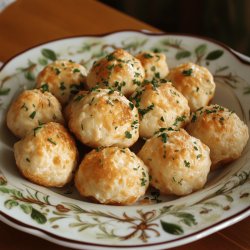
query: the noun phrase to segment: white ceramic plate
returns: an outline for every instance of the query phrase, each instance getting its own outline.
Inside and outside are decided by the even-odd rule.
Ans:
[[[168,248],[184,244],[201,238],[230,225],[250,215],[249,207],[250,201],[250,147],[249,142],[240,158],[221,170],[211,173],[204,189],[182,198],[172,197],[159,197],[156,192],[147,195],[151,204],[138,204],[131,206],[110,206],[90,203],[82,200],[72,186],[61,189],[49,189],[30,183],[19,174],[16,168],[13,153],[13,143],[17,140],[7,129],[5,123],[5,116],[6,110],[13,97],[24,89],[33,87],[35,77],[41,68],[57,58],[67,58],[83,63],[88,69],[94,61],[108,53],[117,47],[122,47],[133,54],[146,49],[161,51],[166,53],[168,61],[170,67],[188,61],[192,61],[209,68],[214,75],[217,86],[216,94],[213,102],[223,105],[236,112],[249,127],[250,93],[250,64],[245,58],[241,58],[229,48],[214,41],[189,36],[157,34],[129,31],[124,31],[101,36],[88,36],[67,38],[40,45],[26,51],[13,58],[2,66],[0,77],[0,211],[0,217],[2,221],[16,228],[68,247],[83,249],[109,249],[116,248],[159,249]]]

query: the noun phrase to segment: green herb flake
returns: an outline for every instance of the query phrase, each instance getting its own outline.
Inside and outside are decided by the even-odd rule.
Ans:
[[[147,180],[146,176],[147,176],[145,172],[143,170],[142,174],[142,178],[140,179],[141,181],[141,186],[145,186],[147,182]]]
[[[146,109],[139,109],[141,108],[138,109],[139,113],[143,116],[142,117],[151,110],[153,110],[154,106],[154,104],[149,105]]]
[[[199,154],[195,157],[198,159],[202,157],[202,156],[203,155]]]
[[[114,89],[113,88],[109,88],[108,95],[109,93],[109,95],[114,93]]]
[[[123,153],[126,153],[125,148],[123,148],[119,150]]]
[[[144,53],[143,56],[143,57],[147,59],[152,58],[154,57],[152,55],[148,53]]]
[[[175,121],[173,125],[176,126],[177,126],[178,122],[184,122],[186,118],[186,116],[184,115],[182,116],[178,116]]]
[[[133,129],[137,129],[138,127],[139,121],[138,120],[134,120],[131,125],[131,126]]]
[[[134,73],[134,77],[140,77],[140,73],[136,72]]]
[[[53,138],[48,138],[47,141],[49,141],[51,144],[56,145],[58,144],[56,142],[51,139]]]
[[[225,120],[224,117],[220,117],[219,121],[222,125],[224,120]]]
[[[66,89],[65,84],[64,86],[64,82],[62,82],[60,83],[60,87],[59,87],[61,91],[62,89],[62,91]]]
[[[161,139],[163,143],[167,143],[168,137],[166,133],[163,133],[158,136],[161,137]]]
[[[192,123],[196,121],[197,119],[197,118],[196,114],[193,114],[191,121]]]
[[[28,111],[28,108],[25,103],[21,106],[21,109],[26,109],[24,110]]]
[[[134,104],[131,102],[129,102],[130,109],[133,110],[134,108]]]
[[[156,78],[160,78],[160,73],[158,72],[156,72],[155,75]]]
[[[189,162],[185,160],[184,159],[184,163],[185,167],[190,168],[190,162]]]
[[[28,158],[26,158],[26,161],[30,163],[30,159]]]
[[[34,133],[34,135],[35,137],[37,133],[42,127],[42,125],[39,125],[39,126],[33,129]]]
[[[198,150],[197,146],[194,146],[194,150],[198,151]]]
[[[106,67],[110,72],[114,67],[116,65],[113,64],[109,65]]]
[[[128,131],[125,132],[125,137],[129,139],[132,138],[132,134]]]
[[[112,61],[112,60],[116,59],[114,55],[112,54],[110,54],[106,56],[106,58],[108,61]]]
[[[151,68],[151,72],[152,70],[154,72],[156,69],[155,65],[154,67],[153,65]]]
[[[73,71],[73,73],[79,73],[81,71],[77,68],[74,68]]]
[[[193,72],[193,69],[191,68],[187,70],[183,70],[182,73],[184,76],[191,76]]]
[[[49,91],[49,87],[47,83],[45,83],[41,85],[41,90],[43,93],[47,91]]]
[[[61,73],[60,69],[56,68],[54,69],[57,76],[58,75]]]
[[[74,101],[79,101],[85,96],[81,95],[77,95],[79,96],[75,97]]]
[[[28,116],[32,119],[34,119],[35,115],[36,115],[36,111],[34,111]]]

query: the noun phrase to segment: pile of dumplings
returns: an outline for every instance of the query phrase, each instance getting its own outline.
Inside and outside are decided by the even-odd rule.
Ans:
[[[13,134],[21,139],[14,144],[14,154],[17,166],[23,176],[34,183],[48,187],[62,187],[74,178],[75,186],[81,195],[103,204],[129,205],[134,203],[144,195],[150,185],[159,190],[161,194],[168,194],[181,196],[189,194],[204,187],[210,171],[240,157],[249,137],[248,128],[235,113],[217,104],[210,105],[216,86],[211,73],[205,68],[190,62],[169,69],[164,54],[144,51],[134,56],[122,49],[117,49],[94,63],[89,72],[81,65],[70,60],[58,60],[46,66],[37,76],[35,89],[23,91],[11,104],[7,114],[7,125]],[[75,141],[92,148],[91,152],[80,156]],[[129,148],[142,138],[145,142],[137,155]]]

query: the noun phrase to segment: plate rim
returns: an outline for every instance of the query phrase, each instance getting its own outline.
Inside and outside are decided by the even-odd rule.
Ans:
[[[23,50],[15,54],[8,59],[4,62],[3,63],[0,68],[0,72],[4,69],[7,64],[14,59],[19,56],[30,50],[43,45],[54,42],[69,39],[78,38],[95,37],[99,38],[111,35],[118,33],[129,32],[133,32],[142,34],[150,36],[164,36],[168,35],[187,37],[196,38],[206,40],[222,47],[225,49],[235,57],[239,61],[244,64],[248,66],[250,66],[250,60],[245,59],[245,55],[243,54],[244,57],[241,57],[238,52],[229,46],[224,43],[217,40],[209,37],[196,35],[192,34],[173,32],[153,32],[146,30],[126,29],[122,29],[120,30],[112,31],[99,34],[86,34],[80,35],[64,36],[60,38],[50,39],[44,42],[38,43]]]
[[[176,245],[165,248],[167,249],[179,246],[190,243],[203,238],[238,222],[250,216],[250,204],[249,206],[237,213],[232,215],[229,217],[222,220],[190,234],[185,236],[170,240],[160,242],[143,244],[125,245],[121,245],[101,244],[82,241],[74,240],[62,237],[37,227],[27,224],[26,223],[15,219],[1,211],[0,212],[0,221],[12,227],[21,231],[38,237],[44,239],[48,240],[53,243],[59,244],[60,241],[63,245],[64,244],[77,244],[79,247],[78,249],[85,249],[80,247],[89,246],[96,247],[117,248],[124,249],[141,248],[141,249],[150,247],[163,246],[167,244],[171,244],[172,243]],[[17,227],[21,227],[23,229],[28,229],[33,231],[31,232],[23,231]],[[2,215],[9,223],[2,221]],[[202,236],[203,233],[206,233],[206,235]],[[59,241],[59,242],[54,242],[53,240]],[[36,233],[38,230],[39,234]],[[226,224],[229,223],[229,225]]]
[[[189,243],[202,238],[223,229],[240,221],[250,216],[250,205],[242,210],[237,212],[226,218],[204,228],[185,236],[170,240],[160,242],[135,245],[115,245],[101,244],[81,241],[65,238],[35,226],[27,224],[14,218],[0,210],[0,221],[14,228],[24,232],[47,240],[53,243],[66,246],[71,247],[82,249],[87,246],[97,247],[122,248],[127,249],[131,249],[135,247],[144,248],[160,246],[164,247],[164,245],[173,243],[174,245],[169,247],[169,248],[178,246]],[[66,40],[68,39],[92,37],[100,38],[111,35],[126,32],[132,32],[149,36],[178,36],[192,38],[196,38],[211,42],[222,47],[226,50],[237,59],[241,63],[250,66],[250,57],[245,56],[241,57],[240,53],[223,43],[211,38],[202,36],[193,35],[182,33],[173,33],[157,32],[153,32],[142,30],[124,29],[126,30],[120,30],[98,34],[70,36],[67,36],[55,39],[48,40],[48,41],[36,44],[28,48],[17,53],[8,59],[3,64],[0,68],[0,72],[14,59],[31,50],[43,45],[58,41]],[[29,229],[32,232],[28,232]],[[3,217],[5,221],[1,218]],[[204,232],[206,234],[203,236]],[[72,244],[77,244],[73,246]]]

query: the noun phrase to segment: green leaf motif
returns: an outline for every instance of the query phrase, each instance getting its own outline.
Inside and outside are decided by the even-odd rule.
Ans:
[[[34,81],[35,79],[35,77],[33,73],[29,71],[27,71],[27,73],[26,71],[24,75],[26,79],[30,81]]]
[[[232,196],[225,194],[225,199],[226,197],[227,201],[232,202],[235,200],[232,198]]]
[[[215,60],[222,56],[224,52],[223,50],[213,50],[215,51],[211,51],[206,57],[206,60]]]
[[[7,181],[4,177],[0,176],[0,186],[6,185],[7,183]]]
[[[161,225],[164,231],[170,234],[179,235],[183,234],[184,232],[184,231],[181,226],[177,225],[178,224],[168,223],[163,221],[159,221],[161,222]]]
[[[244,93],[242,94],[250,94],[250,87],[245,87],[244,89]]]
[[[49,63],[48,62],[45,58],[39,58],[38,61],[40,65],[45,66]]]
[[[197,223],[195,219],[194,215],[190,214],[191,213],[182,212],[178,212],[175,214],[174,215],[182,219],[181,221],[188,226],[196,225]]]
[[[32,206],[27,204],[21,204],[20,207],[23,211],[23,212],[27,214],[31,214],[32,210]]]
[[[0,187],[0,192],[5,193],[10,193],[10,190],[8,188],[4,187]]]
[[[41,224],[45,224],[47,222],[47,218],[42,213],[37,210],[33,208],[32,207],[31,218],[37,222],[37,223]]]
[[[207,48],[207,45],[206,44],[203,44],[199,45],[197,48],[196,46],[195,52],[198,57],[199,55],[199,57],[204,55]]]
[[[6,95],[10,92],[10,88],[0,88],[0,96]]]
[[[4,204],[4,205],[7,209],[11,209],[13,207],[18,206],[19,203],[17,201],[13,200],[6,200]]]
[[[9,191],[15,196],[15,197],[21,199],[19,198],[23,198],[23,196],[22,192],[18,190],[13,189]]]
[[[183,50],[184,51],[177,52],[175,56],[176,59],[179,60],[183,58],[186,58],[191,56],[191,52]]]
[[[42,55],[46,58],[51,60],[54,61],[58,58],[57,57],[54,51],[53,50],[44,48],[44,49],[41,50]]]

